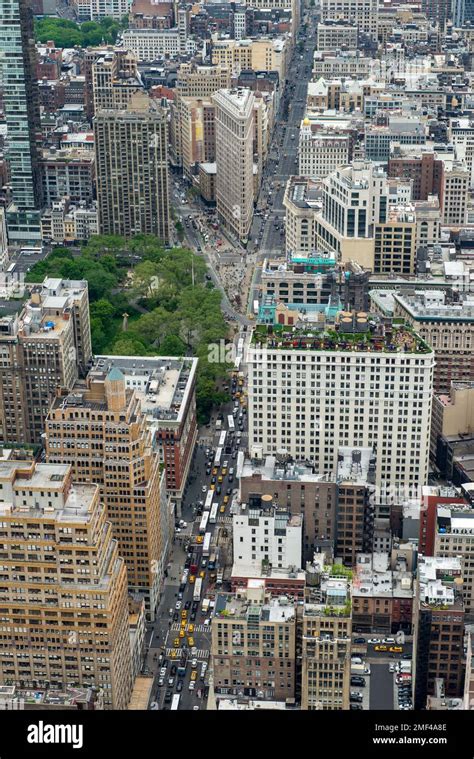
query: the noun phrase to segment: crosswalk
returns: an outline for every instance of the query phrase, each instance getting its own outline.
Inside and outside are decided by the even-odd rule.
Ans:
[[[233,521],[231,516],[219,516],[216,523],[224,525],[231,526],[232,526]]]
[[[212,627],[202,624],[198,624],[193,626],[193,631],[188,634],[198,633],[196,632],[209,633]],[[181,628],[179,623],[174,623],[171,627],[172,632],[179,632]],[[189,629],[189,624],[184,628],[188,633]]]
[[[198,659],[209,659],[209,650],[201,649],[192,649],[192,656],[194,656]],[[180,658],[183,652],[182,648],[173,649],[175,648],[166,648],[166,657],[168,658],[172,657],[172,652],[176,652],[174,656],[177,660]],[[187,649],[187,653],[189,654],[191,650]]]

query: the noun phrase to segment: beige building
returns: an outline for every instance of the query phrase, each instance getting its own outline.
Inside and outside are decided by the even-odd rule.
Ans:
[[[255,96],[249,89],[240,89],[221,90],[213,96],[216,120],[216,194],[217,212],[222,222],[239,240],[246,241],[250,231],[253,215],[254,189],[253,147],[254,143],[254,110]]]
[[[126,110],[104,110],[97,112],[94,120],[99,228],[100,234],[114,234],[128,237],[138,234],[151,234],[157,236],[165,245],[170,239],[170,221],[168,175],[168,128],[166,112],[144,93],[137,93],[132,97]]]
[[[182,134],[190,127],[186,125],[186,114],[196,101],[201,101],[206,104],[211,102],[212,95],[219,90],[229,88],[231,83],[231,71],[228,67],[216,66],[199,66],[195,64],[184,63],[179,66],[176,84],[176,98],[171,109],[170,141],[171,145],[171,159],[176,165],[183,166],[183,145]]]
[[[133,94],[144,89],[138,77],[137,58],[133,53],[127,50],[111,50],[105,49],[96,53],[91,63],[91,81],[94,113],[115,108],[121,109],[126,108]]]
[[[215,161],[215,106],[209,98],[205,100],[188,97],[180,97],[179,104],[180,129],[183,173],[191,180],[198,163],[211,163]]]
[[[0,591],[3,618],[0,634],[0,683],[38,688],[98,687],[103,690],[105,708],[127,709],[133,683],[128,621],[127,576],[125,564],[121,556],[96,485],[73,482],[71,466],[7,460],[4,456],[0,463],[0,531],[2,538],[2,587]]]
[[[416,227],[416,251],[421,246],[426,246],[435,244],[439,242],[440,236],[441,212],[440,201],[437,195],[429,195],[426,201],[420,200],[413,203],[415,211]]]
[[[389,207],[386,222],[375,224],[374,229],[375,244],[374,251],[374,264],[373,273],[378,274],[392,273],[403,274],[415,274],[417,229],[415,213],[413,206]]]
[[[135,391],[126,388],[124,375],[116,367],[107,372],[91,371],[84,385],[75,385],[72,393],[56,399],[46,422],[46,454],[48,462],[67,463],[72,467],[74,480],[97,483],[119,546],[120,553],[127,565],[129,592],[144,597],[148,619],[153,619],[164,577],[168,540],[167,501],[165,491],[164,475],[161,471],[159,454],[151,448],[151,434]]]
[[[436,452],[437,441],[440,436],[444,437],[465,435],[472,436],[474,432],[474,381],[468,382],[460,382],[452,381],[448,394],[434,394],[432,410],[431,441],[431,454],[434,459]]]
[[[302,710],[349,710],[351,654],[351,597],[350,586],[347,579],[328,576],[322,579],[318,587],[307,586],[303,611],[302,664]]]
[[[5,442],[40,443],[50,405],[59,388],[71,389],[78,377],[84,375],[91,356],[91,340],[87,282],[46,278],[42,284],[33,286],[30,297],[20,313],[0,318],[0,438]]]
[[[470,186],[470,172],[463,162],[455,162],[451,167],[445,166],[443,181],[444,185],[443,190],[443,224],[450,226],[461,226],[465,224],[468,195],[468,191]]]
[[[276,71],[279,75],[280,81],[284,81],[287,75],[289,62],[291,54],[291,41],[289,37],[276,38],[264,38],[240,40],[215,39],[212,46],[212,64],[224,67],[235,73],[248,69],[256,71]]]
[[[215,695],[255,695],[262,700],[282,700],[295,698],[296,630],[296,608],[285,595],[273,598],[265,594],[264,580],[249,581],[249,587],[231,596],[217,595],[215,614],[211,621],[213,682]]]

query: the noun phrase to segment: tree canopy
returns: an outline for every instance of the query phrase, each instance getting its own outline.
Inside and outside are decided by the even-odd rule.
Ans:
[[[199,360],[197,383],[197,405],[199,422],[207,421],[213,405],[226,398],[218,389],[219,381],[225,376],[228,366],[208,361],[209,346],[226,338],[228,329],[220,308],[221,294],[205,279],[206,265],[202,259],[186,248],[164,249],[155,237],[139,235],[129,240],[113,236],[94,236],[82,250],[73,252],[70,248],[58,247],[45,259],[35,265],[28,274],[28,281],[35,282],[42,281],[45,276],[88,280],[89,291],[92,343],[94,352],[124,355],[148,355],[197,356]],[[128,323],[124,332],[124,314]]]
[[[35,20],[35,32],[36,40],[43,43],[52,40],[58,48],[70,48],[78,45],[82,47],[95,46],[104,43],[114,44],[119,32],[127,26],[126,17],[120,21],[110,18],[105,18],[99,21],[87,21],[81,24],[67,19],[48,17]]]

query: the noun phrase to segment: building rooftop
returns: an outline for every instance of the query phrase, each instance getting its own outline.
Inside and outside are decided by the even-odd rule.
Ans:
[[[340,483],[348,482],[364,484],[374,481],[375,471],[375,464],[376,458],[373,450],[369,447],[338,447],[337,477]]]
[[[147,416],[149,422],[181,423],[185,413],[195,381],[197,358],[156,357],[99,355],[95,357],[95,362],[90,371],[90,376],[104,379],[114,369],[119,370],[125,378],[126,387],[135,390],[140,401],[142,410]]]
[[[297,323],[294,327],[277,324],[271,325],[256,325],[252,334],[252,344],[256,347],[274,349],[333,352],[338,351],[363,353],[374,352],[384,353],[429,354],[433,350],[409,327],[401,322],[386,326],[374,318],[368,321],[368,314],[355,317],[352,313],[340,312],[335,330],[325,329],[319,333],[313,325]]]
[[[449,297],[447,293],[436,290],[431,291],[394,293],[394,301],[414,319],[421,322],[442,321],[469,323],[474,323],[474,298],[468,295],[464,296],[460,295],[455,299]]]

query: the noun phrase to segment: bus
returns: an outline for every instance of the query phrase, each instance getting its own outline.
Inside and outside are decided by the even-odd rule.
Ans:
[[[219,506],[217,500],[213,505],[210,511],[209,518],[209,524],[216,524],[217,520],[217,515]]]
[[[228,415],[228,427],[229,431],[233,431],[235,430],[235,426],[234,419],[232,415]]]
[[[6,273],[8,274],[14,272],[16,267],[16,262],[12,262],[7,269]]]
[[[207,532],[205,535],[203,545],[202,552],[202,556],[205,557],[209,556],[210,550],[211,536],[212,538],[211,532]]]
[[[222,452],[222,448],[220,447],[218,448],[217,448],[214,460],[214,465],[215,467],[219,467],[221,464]]]
[[[216,553],[214,550],[210,555],[210,557],[208,561],[208,566],[209,570],[211,570],[215,569],[216,563]]]
[[[197,578],[195,583],[193,595],[193,601],[196,602],[200,601],[201,596],[202,584],[203,581],[201,577]]]
[[[209,511],[211,508],[213,498],[214,494],[214,491],[210,490],[207,493],[205,502],[204,507],[204,511]]]
[[[199,529],[199,534],[204,535],[205,534],[209,519],[209,511],[205,511],[202,517]]]
[[[218,447],[223,448],[225,444],[226,436],[226,432],[227,431],[223,430],[220,435]]]
[[[177,710],[179,709],[180,699],[180,694],[174,694],[172,699],[171,710]]]
[[[206,598],[204,598],[202,604],[202,608],[201,610],[203,614],[206,614],[209,608],[210,604],[210,599]]]

